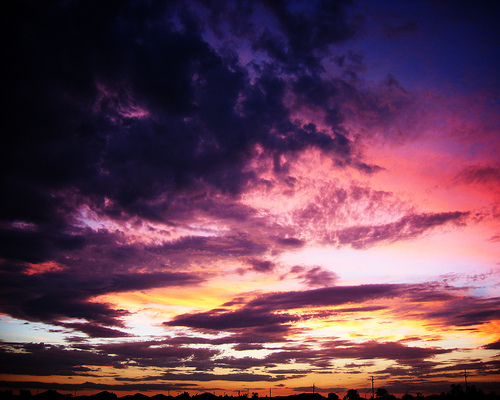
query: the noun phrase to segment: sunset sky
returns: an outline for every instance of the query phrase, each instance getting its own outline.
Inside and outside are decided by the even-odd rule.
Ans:
[[[0,389],[54,390],[82,394],[105,390],[117,393],[214,393],[236,395],[239,390],[279,396],[314,390],[344,396],[347,389],[357,389],[362,397],[373,384],[394,393],[439,393],[466,379],[484,392],[500,391],[500,68],[499,4],[487,1],[402,0],[319,1],[244,0],[114,1],[12,1],[3,12],[3,27],[7,27],[2,54],[3,126],[0,147],[1,178],[0,231]]]

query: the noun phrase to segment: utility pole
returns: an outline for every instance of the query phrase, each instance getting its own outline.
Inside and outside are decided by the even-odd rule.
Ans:
[[[312,388],[312,392],[314,395],[315,391],[315,386],[313,382]]]
[[[270,387],[269,391],[269,395],[270,399],[272,396],[272,391],[271,393],[272,389]]]
[[[371,376],[372,388],[372,399],[376,398],[375,397],[374,392],[374,378],[375,377]]]
[[[464,376],[465,384],[465,388],[466,394],[468,390],[467,381],[467,372],[468,371],[464,370]]]

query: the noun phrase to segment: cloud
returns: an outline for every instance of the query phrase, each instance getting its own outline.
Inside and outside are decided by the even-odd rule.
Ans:
[[[428,321],[429,326],[477,326],[497,317],[498,305],[496,299],[479,299],[464,295],[468,288],[454,288],[430,282],[426,284],[377,284],[350,286],[337,286],[304,290],[260,294],[246,301],[229,302],[225,306],[240,305],[237,309],[218,308],[205,312],[197,312],[178,315],[163,325],[168,326],[183,326],[210,331],[240,332],[244,329],[250,329],[251,334],[243,336],[251,340],[238,341],[246,346],[256,343],[265,343],[267,339],[258,341],[255,329],[277,329],[277,335],[271,335],[272,342],[285,340],[286,335],[294,331],[294,324],[311,319],[338,316],[355,313],[368,313],[374,311],[394,312],[400,318],[417,313]],[[293,310],[307,309],[309,311],[297,315]],[[437,302],[441,304],[437,312],[431,305]],[[230,342],[234,339],[225,338]]]
[[[408,346],[398,342],[382,342],[373,340],[360,343],[342,340],[334,340],[332,341],[323,341],[320,349],[304,346],[299,346],[295,348],[289,348],[284,351],[276,351],[265,358],[265,362],[270,362],[280,364],[300,363],[304,362],[320,368],[330,368],[334,360],[341,359],[373,360],[378,359],[394,360],[403,365],[420,365],[424,362],[427,366],[427,359],[438,355],[452,352],[453,350],[438,348],[420,347]]]
[[[127,391],[145,392],[150,391],[164,391],[175,390],[180,391],[197,389],[198,385],[191,383],[135,383],[119,384],[97,383],[89,381],[79,384],[36,381],[0,381],[0,387],[11,388],[13,387],[30,389],[35,388],[51,390],[72,391],[76,389],[81,390],[95,389],[96,390],[118,391],[122,390]]]
[[[440,321],[445,324],[461,327],[471,327],[487,323],[500,317],[500,300],[497,298],[478,298],[466,296],[459,298],[451,299],[438,310],[432,310],[427,313],[427,317],[433,320]]]
[[[369,226],[357,226],[346,228],[334,233],[327,238],[328,242],[333,242],[339,245],[350,245],[355,248],[366,248],[385,241],[390,242],[409,239],[423,234],[427,231],[450,222],[457,223],[463,223],[469,214],[468,212],[460,212],[455,212],[432,213],[422,214],[413,214],[402,217],[398,221],[381,225]]]
[[[459,182],[463,182],[469,184],[473,184],[488,185],[489,188],[497,186],[497,188],[500,184],[500,165],[472,165],[465,168],[461,171],[455,176],[455,181]]]
[[[248,260],[248,263],[252,266],[252,270],[263,273],[270,272],[274,270],[275,264],[272,262],[268,260],[261,260],[252,258]]]
[[[236,195],[257,178],[246,166],[257,143],[270,153],[299,152],[312,146],[342,158],[350,152],[350,142],[337,130],[328,132],[294,121],[286,105],[287,81],[270,67],[261,69],[251,80],[248,71],[235,59],[224,56],[203,39],[201,32],[207,28],[196,15],[198,8],[175,2],[162,5],[128,2],[117,5],[104,5],[93,2],[85,5],[57,4],[51,9],[38,5],[13,5],[9,10],[11,23],[7,50],[11,56],[7,66],[11,84],[5,86],[6,96],[11,99],[6,110],[6,139],[1,156],[8,172],[2,177],[6,195],[3,199],[2,215],[9,220],[43,223],[52,226],[50,214],[57,216],[62,229],[72,223],[68,218],[71,208],[61,211],[70,198],[87,204],[113,218],[136,216],[151,220],[163,220],[168,217],[169,193],[179,193],[204,183],[224,193]],[[265,3],[260,5],[273,15],[277,23],[272,35],[284,35],[292,55],[287,62],[300,55],[301,64],[316,65],[314,51],[324,51],[329,44],[343,41],[353,34],[342,4],[321,4],[299,12],[284,5]],[[228,18],[237,26],[241,26],[241,18],[230,17],[226,5],[207,10],[212,26]],[[239,34],[253,36],[256,25],[246,24]],[[40,33],[39,39],[31,40],[30,29]],[[74,53],[75,43],[79,44],[79,51]]]
[[[82,332],[86,334],[92,338],[112,338],[132,336],[131,334],[115,329],[110,328],[102,326],[97,324],[87,323],[63,323],[62,326],[76,330]]]
[[[92,374],[93,367],[106,366],[110,366],[120,369],[124,367],[117,358],[103,353],[73,349],[69,349],[61,346],[38,343],[15,344],[13,343],[1,343],[2,362],[0,366],[2,374],[46,376],[55,375],[64,375],[68,376]]]
[[[264,294],[248,302],[247,306],[253,308],[258,308],[268,310],[287,310],[299,308],[313,307],[332,306],[353,303],[357,303],[380,298],[390,298],[401,295],[402,289],[403,291],[406,285],[384,284],[371,284],[373,285],[339,286],[299,291],[294,291]]]
[[[194,285],[201,283],[203,279],[195,275],[177,272],[139,273],[101,273],[89,274],[84,271],[63,270],[32,275],[19,273],[3,274],[0,281],[2,289],[0,308],[15,317],[31,321],[39,321],[56,324],[67,318],[85,319],[95,324],[89,325],[72,325],[73,330],[80,326],[84,332],[89,333],[99,325],[112,326],[123,326],[122,318],[130,314],[127,310],[115,309],[112,305],[93,301],[94,297],[100,295],[161,287]]]
[[[265,29],[254,45],[254,48],[264,50],[271,57],[289,68],[298,69],[304,66],[314,71],[320,68],[318,53],[324,52],[330,44],[340,43],[353,36],[357,27],[354,21],[349,21],[345,8],[347,2],[318,2],[314,8],[303,5],[295,8],[285,2],[275,2],[263,1],[267,8],[277,20],[279,31],[272,29]]]
[[[482,346],[486,349],[491,349],[496,350],[500,349],[500,340],[498,340],[498,341],[490,343],[484,346]]]
[[[278,324],[285,324],[290,322],[297,321],[299,317],[286,314],[275,314],[265,310],[250,308],[245,308],[235,311],[228,311],[224,309],[216,309],[203,313],[189,314],[185,314],[177,316],[171,321],[163,323],[168,326],[187,326],[195,328],[217,330],[232,330],[260,326],[270,326]]]
[[[144,367],[148,367],[169,368],[194,365],[199,367],[207,365],[213,357],[220,353],[219,349],[211,348],[213,349],[171,345],[166,341],[149,340],[151,341],[139,341],[108,343],[96,345],[92,350],[112,355],[122,362],[128,364],[132,361],[137,365]]]
[[[185,314],[176,316],[170,321],[163,323],[167,326],[186,326],[201,329],[234,331],[243,328],[262,327],[272,327],[278,325],[286,328],[289,324],[303,319],[297,315],[285,313],[284,311],[302,308],[314,307],[335,306],[344,304],[357,303],[377,299],[390,298],[401,295],[406,286],[382,284],[380,285],[340,286],[299,291],[263,294],[249,301],[242,307],[233,311],[225,308],[219,308],[206,312]]]
[[[317,286],[328,287],[334,285],[338,279],[338,275],[331,271],[321,268],[323,267],[318,266],[307,268],[299,266],[295,266],[291,268],[290,273],[298,275],[296,276],[304,282],[307,286],[312,287],[319,287]]]
[[[164,373],[161,378],[165,380],[200,381],[212,381],[216,380],[244,382],[255,382],[264,381],[273,382],[296,378],[305,376],[304,374],[288,376],[280,375],[275,376],[267,374],[245,373],[218,374],[214,373],[197,372],[187,374],[177,373]]]

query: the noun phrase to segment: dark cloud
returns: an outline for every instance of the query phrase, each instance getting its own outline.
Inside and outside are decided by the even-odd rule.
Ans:
[[[226,193],[237,194],[255,178],[255,173],[244,168],[256,143],[271,152],[296,152],[312,146],[342,157],[350,152],[350,142],[338,132],[323,132],[310,125],[305,126],[292,120],[285,102],[287,82],[270,67],[262,69],[252,82],[247,71],[236,60],[218,53],[202,37],[203,24],[193,8],[182,2],[163,4],[112,2],[105,5],[95,1],[82,4],[55,2],[45,5],[24,1],[10,5],[7,11],[9,35],[6,43],[7,67],[4,93],[10,100],[6,109],[5,134],[1,157],[3,167],[2,186],[7,194],[2,199],[1,216],[8,221],[44,222],[43,231],[54,226],[53,215],[65,226],[70,209],[63,210],[69,194],[114,218],[125,218],[136,215],[152,220],[165,219],[169,213],[167,193],[176,193],[204,182]],[[273,14],[278,26],[271,36],[280,32],[287,38],[290,54],[300,56],[305,64],[315,58],[313,52],[350,37],[353,29],[347,21],[343,3],[321,2],[305,11],[292,9],[287,3],[272,3],[260,5]],[[207,8],[213,26],[232,15],[226,8],[234,5]],[[252,24],[241,24],[242,18],[237,18],[242,36],[252,28]],[[254,8],[241,5],[249,13]]]
[[[185,326],[202,329],[217,330],[235,330],[252,327],[266,327],[281,326],[286,328],[289,323],[299,321],[301,317],[283,312],[287,310],[291,310],[300,308],[332,306],[362,302],[377,299],[390,298],[401,295],[406,286],[382,284],[380,285],[369,285],[333,287],[290,292],[272,293],[261,295],[249,301],[242,307],[234,311],[222,308],[200,313],[185,314],[174,317],[171,321],[164,323],[168,326]]]
[[[198,251],[203,254],[211,256],[236,257],[239,256],[252,256],[259,255],[267,251],[268,247],[264,244],[256,241],[247,234],[236,234],[232,235],[218,237],[210,236],[186,236],[171,242],[167,242],[160,246],[155,246],[153,251],[167,255],[173,253],[185,254],[190,251]]]
[[[306,4],[297,5],[284,1],[264,1],[266,8],[271,11],[278,24],[278,30],[270,29],[265,29],[255,43],[254,48],[266,51],[268,55],[293,71],[305,67],[313,71],[321,69],[319,54],[327,50],[328,46],[335,43],[340,43],[353,36],[357,28],[355,20],[348,20],[345,8],[349,1],[330,2],[322,0],[311,7]]]
[[[337,282],[338,275],[333,272],[324,269],[318,266],[309,269],[297,276],[302,279],[307,286],[314,287],[322,286],[323,287],[327,287],[331,286]]]
[[[63,323],[62,326],[76,330],[82,332],[86,334],[92,338],[112,338],[132,336],[132,335],[122,331],[90,323]]]
[[[185,326],[200,329],[233,332],[251,328],[245,340],[225,337],[224,341],[240,343],[245,346],[255,343],[265,343],[269,335],[264,336],[265,340],[258,340],[255,329],[277,329],[270,338],[274,341],[282,341],[293,329],[290,323],[311,319],[345,315],[355,313],[361,314],[376,311],[392,309],[402,315],[417,312],[429,321],[429,325],[450,326],[475,326],[485,323],[498,315],[498,301],[494,299],[478,299],[464,295],[457,289],[430,282],[430,283],[418,285],[400,284],[381,284],[350,286],[338,286],[305,290],[262,294],[244,302],[240,301],[225,304],[241,305],[236,309],[219,308],[206,312],[179,315],[164,324],[168,326]],[[428,309],[427,303],[441,302],[440,310]],[[309,312],[298,315],[289,311],[299,309],[309,309]],[[336,307],[331,310],[313,310],[325,307]],[[400,299],[397,303],[390,305],[392,299]],[[362,304],[377,301],[377,304]],[[399,303],[405,306],[398,307]],[[347,307],[337,308],[343,305]]]
[[[460,212],[450,212],[406,215],[395,222],[381,225],[369,226],[357,226],[346,228],[332,234],[327,240],[329,242],[334,242],[340,245],[350,245],[355,248],[366,248],[383,241],[392,242],[412,238],[421,235],[427,231],[450,222],[457,223],[463,223],[469,214],[468,212]]]
[[[170,326],[187,326],[195,328],[215,330],[230,330],[260,326],[270,326],[278,324],[284,324],[297,321],[299,317],[287,314],[275,314],[264,310],[252,308],[245,308],[235,311],[229,311],[225,309],[216,309],[203,313],[189,314],[185,314],[177,316],[171,321],[164,324]]]
[[[331,352],[339,357],[362,359],[378,359],[382,358],[395,360],[402,364],[412,365],[415,363],[419,363],[426,359],[431,358],[440,354],[450,353],[454,349],[446,349],[440,348],[408,346],[398,342],[386,342],[370,341],[359,344],[347,344],[343,342],[337,344],[335,341],[331,343]],[[329,344],[325,342],[325,348],[330,348]],[[349,357],[345,356],[350,353]]]
[[[274,271],[273,270],[276,265],[272,262],[268,260],[262,260],[252,258],[248,260],[248,263],[252,266],[252,270],[263,273]]]
[[[248,307],[270,310],[287,310],[299,308],[311,307],[334,306],[338,305],[368,301],[373,299],[390,298],[401,295],[406,285],[376,284],[371,285],[345,286],[339,286],[307,290],[265,294],[252,300],[248,303]]]
[[[296,378],[305,376],[304,374],[288,376],[280,375],[275,376],[268,374],[246,373],[237,373],[225,374],[201,372],[196,372],[192,373],[166,373],[160,378],[169,381],[173,380],[192,381],[212,381],[216,380],[244,382],[255,382],[264,381],[273,382]]]
[[[457,174],[455,178],[456,181],[471,184],[480,184],[489,185],[490,188],[494,187],[498,187],[500,184],[500,166],[498,165],[480,166],[482,165],[473,165],[463,169]]]
[[[483,347],[483,348],[488,349],[499,350],[500,348],[500,340],[498,340],[498,341],[490,343],[484,346]]]
[[[278,237],[274,240],[279,244],[286,247],[301,247],[305,245],[305,242],[302,240],[294,237],[290,237],[282,238]]]
[[[0,306],[2,310],[15,317],[31,321],[39,321],[58,324],[62,320],[69,318],[85,319],[99,325],[114,326],[123,326],[122,318],[130,313],[126,310],[114,308],[108,304],[91,301],[94,296],[110,293],[123,292],[161,287],[191,285],[199,283],[203,280],[195,275],[184,273],[172,272],[115,274],[111,273],[101,273],[89,274],[82,271],[63,270],[30,275],[19,273],[3,274],[0,281],[2,289]],[[70,326],[75,329],[80,325],[85,333],[91,333],[92,329],[90,325],[81,324]]]
[[[471,327],[487,323],[492,320],[498,319],[500,315],[500,299],[496,298],[478,298],[466,296],[466,297],[451,299],[438,310],[430,311],[426,316],[432,319],[449,325],[453,325],[461,327]]]
[[[320,368],[330,368],[333,360],[340,359],[347,359],[370,360],[381,359],[394,360],[403,365],[419,365],[424,362],[427,365],[426,359],[432,358],[437,355],[452,352],[453,350],[439,348],[419,347],[407,346],[398,342],[389,342],[369,341],[359,343],[341,340],[335,340],[330,342],[326,341],[322,342],[321,349],[314,348],[307,346],[298,346],[294,348],[289,348],[284,351],[277,351],[267,356],[264,361],[279,364],[299,363],[304,362]]]
[[[96,345],[94,349],[103,353],[112,355],[124,363],[128,363],[132,361],[136,364],[145,367],[171,368],[175,367],[192,365],[200,367],[206,365],[212,358],[221,352],[215,348],[209,349],[174,345],[170,345],[167,341],[159,341],[137,341],[110,343]]]
[[[98,383],[87,381],[81,384],[48,382],[36,381],[0,381],[0,387],[9,388],[22,388],[31,389],[35,388],[39,389],[56,390],[68,391],[72,392],[77,389],[80,390],[87,390],[91,389],[105,391],[134,391],[138,392],[157,391],[167,391],[172,390],[181,391],[197,389],[198,385],[190,383],[128,383],[120,384]]]
[[[46,376],[55,375],[64,375],[68,376],[92,374],[93,368],[103,366],[110,366],[120,369],[124,367],[119,359],[113,356],[107,354],[90,351],[71,349],[61,346],[38,343],[14,344],[4,343],[0,343],[2,353],[0,366],[2,374]]]

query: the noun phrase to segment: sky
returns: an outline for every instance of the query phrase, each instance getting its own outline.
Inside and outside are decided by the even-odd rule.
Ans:
[[[0,387],[85,394],[108,389],[116,393],[251,393],[281,395],[312,391],[342,395],[355,388],[363,397],[373,384],[395,394],[439,393],[466,379],[484,392],[500,391],[500,215],[499,4],[486,1],[371,1],[197,0],[175,1],[19,1],[9,2],[3,13],[2,93],[4,98],[0,152],[2,191],[0,213]]]

